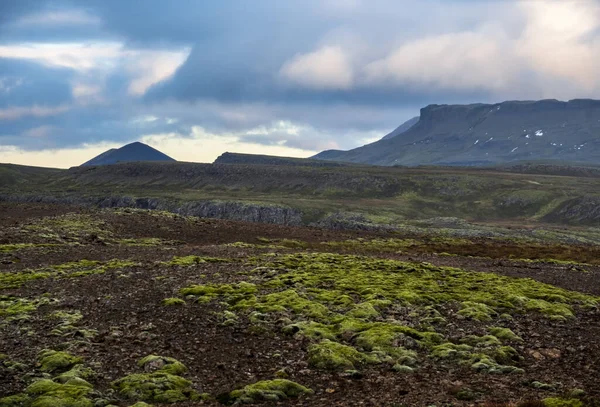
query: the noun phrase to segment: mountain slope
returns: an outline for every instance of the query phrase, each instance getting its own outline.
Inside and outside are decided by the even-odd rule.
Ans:
[[[404,133],[414,126],[419,120],[419,116],[416,116],[407,121],[401,125],[393,131],[382,138],[384,140],[393,138],[398,136]]]
[[[552,100],[536,101],[512,101],[494,104],[450,105],[431,105],[421,109],[420,120],[410,129],[398,136],[381,140],[371,144],[348,151],[326,151],[314,157],[318,159],[342,161],[380,165],[490,165],[517,161],[536,160],[565,161],[577,163],[597,163],[600,159],[600,101],[590,100],[574,100],[567,102]]]
[[[116,149],[111,149],[97,156],[81,165],[82,166],[94,166],[115,164],[119,162],[153,161],[175,161],[175,160],[161,152],[145,144],[139,142],[135,142]]]

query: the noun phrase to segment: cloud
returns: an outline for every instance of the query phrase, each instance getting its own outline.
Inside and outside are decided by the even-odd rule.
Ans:
[[[26,131],[22,134],[23,137],[38,138],[43,138],[48,136],[56,129],[52,126],[44,125],[43,126],[35,127],[30,129]]]
[[[41,25],[45,26],[64,25],[100,25],[101,21],[97,16],[91,15],[84,10],[52,10],[48,11],[38,12],[27,15],[15,21],[14,26],[37,26]]]
[[[368,64],[365,68],[366,82],[374,86],[387,83],[410,87],[435,87],[454,90],[484,89],[492,91],[503,90],[514,80],[515,72],[510,56],[510,51],[506,46],[506,35],[499,29],[492,28],[473,32],[452,33],[419,39],[405,43],[384,58]]]
[[[150,87],[172,76],[176,71],[185,61],[189,55],[190,49],[188,48],[183,50],[171,51],[138,50],[128,52],[126,57],[127,61],[125,65],[128,72],[134,78],[128,87],[128,91],[131,95],[138,96],[144,95]]]
[[[65,112],[69,110],[69,106],[57,106],[53,107],[41,106],[33,105],[35,106],[13,107],[5,108],[0,110],[0,120],[12,120],[19,119],[25,117],[31,116],[38,117],[44,117],[57,115]]]
[[[573,97],[586,91],[596,91],[600,89],[600,78],[598,74],[600,67],[600,4],[594,0],[548,0],[544,2],[531,2],[523,1],[519,3],[520,9],[527,17],[527,26],[515,46],[516,51],[520,57],[526,61],[530,69],[541,75],[544,83],[544,93],[548,95],[556,91],[556,80],[566,81],[571,86],[570,90],[561,89],[560,93]]]
[[[320,89],[347,89],[352,86],[353,76],[352,67],[343,49],[338,46],[325,46],[311,53],[297,55],[283,65],[280,72],[283,77],[294,83],[311,88]]]

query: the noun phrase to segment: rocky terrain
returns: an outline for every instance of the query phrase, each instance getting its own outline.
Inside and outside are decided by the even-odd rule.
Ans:
[[[374,143],[348,151],[325,151],[312,158],[319,159],[378,165],[439,165],[482,166],[526,160],[548,160],[557,162],[590,163],[596,164],[600,158],[600,100],[574,100],[567,102],[552,100],[535,101],[511,101],[493,104],[451,105],[431,105],[422,109],[418,122],[395,137],[387,137]]]
[[[69,204],[82,204],[100,207],[125,207],[167,210],[178,214],[292,225],[345,225],[351,228],[402,228],[413,221],[444,217],[464,219],[472,223],[490,223],[505,222],[516,224],[595,226],[600,224],[600,215],[596,209],[599,198],[600,184],[596,168],[569,166],[512,166],[492,169],[443,167],[413,168],[393,168],[369,166],[316,166],[243,164],[154,163],[147,162],[73,168],[67,171],[0,164],[0,200],[16,202],[55,202]]]
[[[533,238],[517,231],[509,237],[452,237],[443,231],[433,235],[424,223],[410,231],[341,231],[195,218],[155,210],[93,209],[61,204],[0,203],[0,406],[209,406],[250,404],[309,406],[520,406],[575,407],[598,406],[600,367],[600,269],[598,245],[578,242],[578,230],[563,232],[571,236],[570,243],[549,234]],[[460,229],[461,221],[439,218],[438,224]]]

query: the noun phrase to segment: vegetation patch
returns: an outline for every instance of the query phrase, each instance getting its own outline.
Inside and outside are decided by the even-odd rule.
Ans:
[[[31,270],[31,269],[20,271],[0,273],[0,289],[17,288],[30,281],[39,279],[54,278],[72,278],[85,276],[95,274],[102,274],[110,270],[114,270],[133,266],[138,264],[134,262],[115,259],[105,262],[86,260],[82,260]]]
[[[29,314],[34,311],[40,306],[55,302],[57,301],[46,297],[42,297],[34,299],[30,299],[10,296],[0,295],[0,317],[6,322],[27,319]],[[0,273],[1,276],[4,273]]]
[[[251,404],[262,401],[275,401],[284,400],[290,398],[296,398],[300,396],[313,394],[312,390],[295,382],[284,379],[277,379],[262,381],[248,385],[239,390],[232,391],[227,397],[221,397],[226,404]]]
[[[25,249],[40,247],[53,247],[58,245],[52,244],[42,244],[22,243],[18,243],[16,244],[0,244],[0,253],[9,253]]]
[[[307,338],[314,342],[308,350],[310,364],[321,369],[352,369],[365,364],[384,363],[414,368],[418,363],[419,352],[424,350],[434,357],[470,365],[475,370],[493,373],[509,373],[522,371],[512,365],[520,359],[515,349],[501,342],[518,342],[519,338],[507,328],[490,328],[491,335],[463,337],[460,344],[451,343],[435,330],[435,324],[445,324],[445,320],[435,308],[447,304],[458,304],[460,308],[456,317],[487,323],[500,319],[500,315],[534,312],[553,318],[573,317],[573,306],[597,307],[598,298],[561,289],[529,279],[508,278],[489,273],[468,272],[455,268],[437,267],[427,263],[416,263],[323,253],[276,256],[265,255],[254,260],[258,266],[251,274],[255,283],[193,285],[179,291],[184,296],[195,296],[200,303],[223,298],[229,311],[244,311],[252,323],[280,325],[284,333]],[[401,323],[395,316],[402,309],[406,315]]]
[[[207,257],[195,256],[191,256],[186,256],[182,257],[176,256],[171,260],[167,262],[163,262],[162,264],[168,266],[192,266],[200,264],[211,263],[228,263],[232,261],[230,260],[219,258]]]
[[[188,370],[182,363],[172,358],[153,355],[149,355],[138,362],[139,366],[149,373],[132,374],[113,382],[112,386],[122,397],[132,400],[163,403],[173,403],[188,400],[196,400],[201,397],[192,387],[192,382],[178,375],[184,373]]]
[[[186,366],[182,363],[173,358],[153,355],[149,355],[142,359],[138,362],[138,366],[139,366],[148,372],[161,372],[168,373],[174,375],[179,375],[183,374],[187,372]]]
[[[170,306],[185,305],[185,301],[179,298],[175,298],[171,297],[173,298],[166,298],[162,300],[162,304],[166,306]]]
[[[41,352],[39,362],[41,371],[49,373],[58,373],[67,371],[76,365],[82,363],[83,360],[79,357],[74,356],[66,352],[51,350],[46,350]]]

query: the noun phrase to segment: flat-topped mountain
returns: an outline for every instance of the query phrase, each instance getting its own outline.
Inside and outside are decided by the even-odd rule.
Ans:
[[[135,142],[126,145],[118,149],[111,149],[82,164],[81,166],[94,166],[115,164],[121,162],[156,161],[177,161],[161,152],[141,142]]]
[[[520,161],[558,161],[576,163],[600,163],[600,101],[579,99],[566,102],[554,100],[528,101],[511,101],[495,104],[449,105],[431,105],[421,109],[419,120],[405,131],[398,134],[391,133],[382,140],[348,151],[329,150],[312,157],[317,159],[381,165],[490,165]]]

